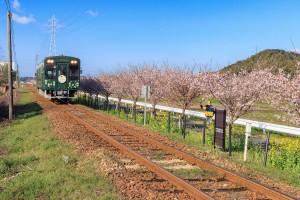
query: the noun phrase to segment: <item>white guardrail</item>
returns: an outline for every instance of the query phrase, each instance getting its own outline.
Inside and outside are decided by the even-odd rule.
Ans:
[[[249,124],[250,122],[252,127],[275,131],[283,133],[295,135],[300,136],[300,128],[293,127],[274,124],[249,120],[243,119],[239,119],[234,122],[234,124],[243,125],[244,127],[248,121]],[[156,107],[157,110],[162,110],[177,113],[182,113],[182,109],[178,108],[171,107],[158,105]],[[186,110],[185,113],[186,115],[195,116],[202,118],[206,118],[203,112],[199,112],[190,110]],[[121,101],[122,103],[133,104],[133,101],[129,100],[126,100],[122,99]],[[143,106],[144,108],[145,103],[143,102],[137,102],[138,107],[139,106]],[[109,97],[109,100],[116,101],[119,99],[115,98]],[[152,104],[146,103],[146,107],[151,108],[152,108]],[[105,97],[99,95],[100,99]]]

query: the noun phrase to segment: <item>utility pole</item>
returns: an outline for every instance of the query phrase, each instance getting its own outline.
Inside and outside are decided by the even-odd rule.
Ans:
[[[7,22],[8,40],[8,76],[9,94],[9,119],[11,122],[13,115],[13,91],[12,74],[12,58],[11,41],[11,17],[12,15],[10,11],[8,11],[7,14]]]

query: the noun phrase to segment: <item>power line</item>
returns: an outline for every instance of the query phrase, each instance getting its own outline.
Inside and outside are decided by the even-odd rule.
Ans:
[[[84,27],[97,18],[95,18],[95,17],[91,19],[84,24],[82,24],[82,25],[75,28],[67,32],[60,33],[58,36],[63,36],[76,31]]]
[[[14,25],[13,22],[11,28],[12,26],[12,47],[13,53],[14,57],[13,55],[15,63],[17,64],[17,60],[16,51],[15,43],[14,40],[15,42],[14,33]]]
[[[5,0],[6,2],[7,10],[10,11],[11,11],[10,5],[10,1],[9,0]]]

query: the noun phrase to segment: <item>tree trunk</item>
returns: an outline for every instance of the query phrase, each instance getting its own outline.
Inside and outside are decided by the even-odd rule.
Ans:
[[[178,127],[180,130],[182,126],[181,125],[181,115],[179,113],[178,118]]]
[[[151,113],[154,117],[155,119],[157,115],[156,112],[156,104],[152,104],[152,108]]]
[[[117,108],[115,109],[120,111],[121,107],[121,98],[118,98],[118,102],[116,107]]]
[[[108,100],[109,96],[110,95],[105,95],[105,100],[106,98],[105,102],[108,106],[109,103],[109,98]]]
[[[185,140],[185,109],[182,109],[181,120],[181,128],[182,134]]]
[[[136,121],[136,101],[134,101],[132,109],[134,120],[135,123]]]

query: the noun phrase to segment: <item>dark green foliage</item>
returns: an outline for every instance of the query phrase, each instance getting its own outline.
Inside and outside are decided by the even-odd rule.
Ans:
[[[300,65],[300,54],[294,52],[290,52],[282,50],[276,49],[268,49],[263,51],[262,51],[246,59],[230,65],[221,70],[222,71],[230,71],[234,73],[238,73],[244,70],[248,71],[246,72],[251,72],[253,69],[258,68],[260,69],[271,68],[273,72],[277,72],[279,69],[283,69],[286,74],[289,74],[294,75],[298,66]]]
[[[6,64],[2,65],[4,66],[0,66],[0,84],[4,84],[8,83],[8,65]],[[15,81],[16,79],[16,72],[12,71],[12,80]]]

